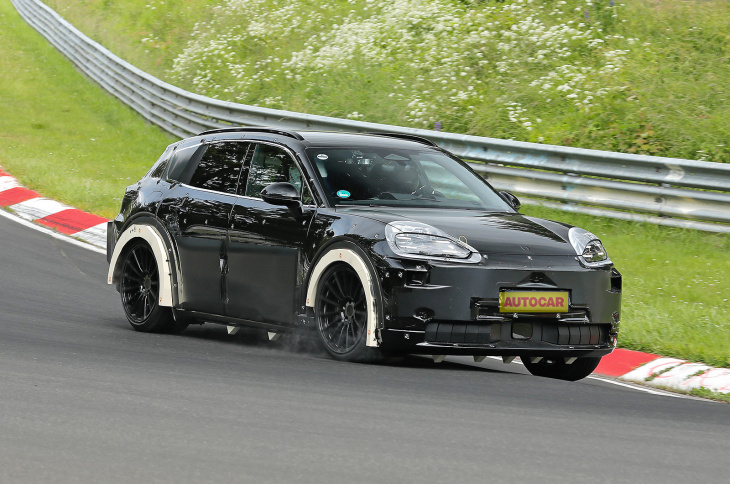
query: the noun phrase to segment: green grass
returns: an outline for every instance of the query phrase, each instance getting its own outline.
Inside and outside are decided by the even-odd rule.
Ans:
[[[101,43],[113,52],[143,70],[164,77],[164,72],[171,69],[173,60],[177,55],[180,47],[186,43],[196,23],[208,19],[212,7],[223,2],[223,0],[196,0],[174,1],[146,0],[126,0],[122,2],[107,0],[46,0],[45,3],[71,22],[74,26]]]
[[[0,40],[4,46],[0,53],[0,106],[4,114],[0,119],[0,164],[24,183],[45,195],[110,218],[116,214],[124,187],[142,175],[172,139],[111,97],[81,75],[59,54],[19,18],[9,2],[0,2]],[[566,213],[538,207],[525,207],[524,213],[559,220],[583,227],[601,236],[612,258],[624,277],[624,295],[620,341],[621,346],[730,368],[730,313],[727,300],[730,296],[730,236]]]
[[[0,42],[3,46],[0,55],[0,165],[18,178],[25,185],[39,191],[48,197],[61,200],[79,208],[111,218],[115,216],[125,187],[140,178],[173,138],[148,124],[138,115],[82,76],[72,65],[22,20],[9,2],[3,0],[0,4]]]
[[[722,393],[716,392],[703,388],[699,389],[695,389],[689,392],[689,394],[695,396],[714,400],[719,401],[725,403],[730,403],[730,394],[726,393]]]
[[[725,162],[730,161],[730,61],[729,1],[723,0],[664,1],[660,0],[607,1],[568,0],[563,8],[549,0],[522,1],[430,0],[394,13],[381,13],[397,2],[373,0],[366,11],[364,2],[264,0],[198,0],[179,2],[155,0],[48,0],[74,24],[137,66],[194,92],[233,101],[325,115],[428,128],[441,121],[445,131],[616,151]],[[569,55],[559,58],[557,48],[534,36],[538,27],[524,22],[529,18],[558,29],[546,37],[569,47]],[[546,91],[531,83],[564,65],[587,70],[582,74],[562,74]],[[353,54],[324,68],[318,67],[325,51]],[[620,51],[616,72],[601,72],[607,53]],[[481,27],[495,34],[486,44],[466,39]],[[287,68],[284,63],[295,53],[303,54],[302,60]],[[505,73],[497,73],[496,66],[506,59],[513,62]],[[263,32],[248,29],[265,15]],[[582,33],[603,42],[590,48]],[[357,47],[359,37],[372,34],[373,40]],[[558,85],[575,81],[570,90],[560,91]],[[594,98],[586,105],[575,102],[589,95]],[[461,101],[456,91],[475,94]],[[510,116],[510,110],[518,105],[520,114]],[[500,52],[499,45],[510,44],[509,51]],[[369,48],[382,57],[367,57]],[[350,29],[336,30],[337,25],[350,25]],[[207,22],[197,32],[195,22]],[[546,58],[537,62],[542,49]]]

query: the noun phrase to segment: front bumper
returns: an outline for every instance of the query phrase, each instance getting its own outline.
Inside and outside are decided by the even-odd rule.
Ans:
[[[471,266],[452,264],[391,262],[392,267],[382,273],[384,290],[387,300],[383,324],[380,330],[381,348],[388,353],[525,356],[566,357],[604,356],[615,348],[620,322],[621,290],[621,276],[615,268],[588,269],[582,266],[572,257],[504,257],[492,258],[482,264]],[[503,290],[538,291],[567,291],[570,296],[569,311],[564,313],[501,313],[499,307],[499,293]]]

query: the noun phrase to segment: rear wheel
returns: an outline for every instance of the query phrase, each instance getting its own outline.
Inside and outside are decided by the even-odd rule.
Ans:
[[[523,358],[523,362],[528,371],[532,374],[536,376],[558,379],[569,381],[576,381],[585,378],[593,372],[600,362],[601,357],[586,357],[577,359],[571,364],[566,364],[563,358],[544,358],[537,363],[531,363],[528,358]]]
[[[326,269],[319,280],[316,297],[315,314],[319,336],[327,351],[333,358],[344,361],[353,361],[368,362],[379,361],[382,357],[380,349],[366,346],[366,340],[368,320],[367,298],[364,286],[357,272],[349,265],[345,263],[336,263]]]
[[[159,298],[160,282],[157,262],[152,250],[146,242],[139,240],[133,242],[123,261],[120,284],[120,290],[123,308],[129,322],[135,330],[145,332],[180,332],[188,325],[186,323],[174,321],[171,308],[159,306]]]

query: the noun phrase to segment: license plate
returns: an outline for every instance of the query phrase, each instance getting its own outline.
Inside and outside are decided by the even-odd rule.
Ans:
[[[501,291],[499,297],[499,308],[500,312],[519,313],[561,313],[568,312],[569,308],[569,293],[566,291]]]

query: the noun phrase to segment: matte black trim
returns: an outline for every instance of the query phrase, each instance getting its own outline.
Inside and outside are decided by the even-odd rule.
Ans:
[[[180,311],[188,317],[201,321],[224,325],[242,326],[270,330],[274,330],[278,332],[285,332],[300,331],[297,327],[293,327],[288,325],[282,325],[274,323],[269,323],[245,319],[229,316],[212,314],[193,310],[188,310],[184,311]]]
[[[116,240],[114,232],[114,222],[110,220],[107,224],[106,238],[107,258],[107,262],[110,264],[113,253],[114,248],[116,244]]]
[[[302,141],[306,139],[297,132],[274,128],[262,127],[232,127],[230,128],[223,128],[205,131],[198,134],[198,136],[236,132],[261,132],[282,135]]]

